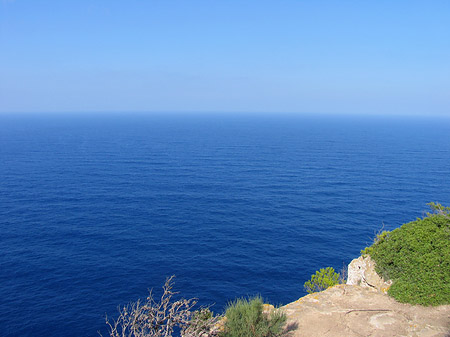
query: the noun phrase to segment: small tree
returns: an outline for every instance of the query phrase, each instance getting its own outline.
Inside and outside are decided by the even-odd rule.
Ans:
[[[180,331],[181,337],[201,337],[216,336],[215,325],[221,317],[219,316],[214,317],[210,311],[206,309],[202,309],[197,311],[193,311],[193,307],[197,304],[197,299],[187,299],[173,300],[172,296],[178,293],[172,291],[174,276],[166,279],[163,289],[163,294],[159,300],[155,300],[151,290],[145,301],[138,300],[137,302],[131,303],[119,309],[119,317],[115,320],[110,320],[106,316],[106,323],[109,329],[109,333],[111,337],[167,337],[172,336],[175,330]]]
[[[310,294],[316,292],[322,291],[326,289],[339,283],[340,274],[335,272],[334,268],[330,267],[322,268],[314,274],[312,275],[310,280],[304,283],[304,287],[306,291]]]

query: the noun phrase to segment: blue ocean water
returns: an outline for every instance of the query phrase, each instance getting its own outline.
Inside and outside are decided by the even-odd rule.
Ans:
[[[201,304],[212,304],[215,311],[221,311],[228,301],[241,296],[259,294],[274,304],[286,304],[304,295],[303,284],[317,268],[331,266],[340,269],[359,253],[381,228],[392,229],[423,215],[427,202],[437,201],[450,206],[450,120],[443,118],[257,115],[154,115],[111,114],[107,115],[1,115],[0,120],[0,328],[1,336],[96,336],[100,330],[106,336],[104,317],[116,314],[118,305],[146,296],[148,288],[159,289],[167,276],[176,274],[176,288],[186,297],[198,297]]]

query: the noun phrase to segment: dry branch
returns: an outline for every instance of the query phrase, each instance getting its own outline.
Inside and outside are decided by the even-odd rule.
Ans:
[[[106,321],[109,331],[110,337],[168,337],[172,336],[175,330],[180,332],[182,337],[208,337],[217,335],[217,323],[221,317],[211,317],[207,319],[201,319],[199,315],[194,315],[198,312],[192,310],[197,303],[196,299],[187,299],[173,300],[173,296],[178,293],[173,291],[174,276],[167,278],[163,288],[163,292],[159,300],[155,300],[152,290],[144,302],[140,300],[118,309],[120,314],[116,320],[110,320],[106,316]]]

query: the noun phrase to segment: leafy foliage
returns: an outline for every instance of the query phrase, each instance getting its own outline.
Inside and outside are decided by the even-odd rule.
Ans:
[[[391,231],[380,231],[376,236],[372,245],[372,246],[367,247],[363,250],[361,250],[361,254],[366,255],[366,254],[370,255],[374,248],[376,246],[382,242],[384,242],[387,237],[389,236],[390,232]]]
[[[339,284],[340,274],[335,272],[334,268],[330,267],[322,268],[314,274],[312,275],[310,280],[304,283],[304,287],[306,291],[310,294],[316,292],[324,290],[332,286]]]
[[[436,203],[429,203],[432,211],[424,218],[405,224],[391,232],[383,233],[372,246],[363,251],[371,256],[377,264],[376,271],[386,280],[391,279],[393,283],[388,293],[400,302],[425,305],[437,305],[450,303],[450,208]]]
[[[283,333],[283,327],[286,320],[286,315],[278,310],[274,310],[269,313],[265,313],[263,310],[263,301],[259,296],[252,299],[238,299],[229,304],[225,314],[226,320],[223,337],[270,337],[281,336]]]
[[[446,207],[438,203],[431,202],[427,204],[430,208],[432,212],[428,212],[427,215],[430,216],[434,214],[442,215],[450,219],[450,207]]]

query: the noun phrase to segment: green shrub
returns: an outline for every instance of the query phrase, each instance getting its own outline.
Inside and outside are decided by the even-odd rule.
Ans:
[[[272,312],[268,313],[263,312],[263,301],[260,296],[252,299],[238,299],[228,305],[225,315],[226,319],[225,328],[223,335],[225,337],[270,337],[281,336],[283,333],[283,327],[286,320],[286,315],[279,310],[273,310]]]
[[[382,231],[377,234],[372,245],[372,246],[367,247],[363,250],[361,250],[361,254],[364,255],[371,255],[369,254],[373,251],[373,247],[382,242],[387,238],[390,232],[391,231]]]
[[[332,286],[339,284],[340,274],[335,272],[334,268],[330,267],[322,268],[314,274],[312,275],[310,280],[304,283],[304,287],[306,291],[310,294],[316,292],[322,291]]]
[[[394,281],[388,292],[389,295],[393,296],[396,300],[413,304],[430,305],[450,304],[450,208],[438,204],[430,203],[431,211],[426,217],[403,225],[384,236],[363,252],[367,252],[376,262],[376,271],[385,279]]]

